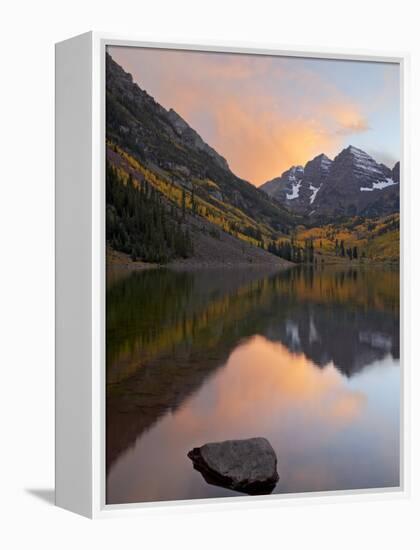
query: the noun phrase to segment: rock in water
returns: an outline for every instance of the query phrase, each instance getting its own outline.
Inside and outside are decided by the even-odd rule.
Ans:
[[[198,448],[193,449],[187,454],[194,464],[194,468],[200,472],[208,483],[221,486],[249,494],[268,494],[272,492],[279,478],[277,471],[277,457],[271,445],[266,438],[259,437],[241,440],[229,440],[221,442],[208,443]]]

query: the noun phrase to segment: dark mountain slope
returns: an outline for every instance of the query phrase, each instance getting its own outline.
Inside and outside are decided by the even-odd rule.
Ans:
[[[268,225],[271,229],[288,231],[295,223],[295,217],[275,201],[249,183],[237,177],[231,172],[225,159],[203,141],[199,135],[173,110],[167,111],[133,81],[131,76],[127,73],[107,55],[106,62],[106,106],[107,138],[163,177],[169,178],[174,184],[191,190],[194,185],[196,194],[211,202],[217,201],[218,206],[225,203],[239,209],[259,223]]]
[[[293,211],[304,215],[308,213],[308,209],[313,204],[320,189],[327,178],[332,161],[325,154],[321,154],[306,163],[305,167],[299,166],[293,166],[282,174],[280,178],[276,178],[262,185],[261,189],[283,204],[288,206]]]
[[[338,154],[332,162],[323,153],[307,163],[304,168],[300,167],[293,167],[282,174],[282,176],[264,184],[261,188],[286,206],[292,211],[311,217],[311,223],[319,223],[359,215],[366,217],[382,216],[398,212],[399,208],[399,162],[391,171],[386,165],[377,163],[373,158],[363,151],[353,146],[349,146]]]
[[[162,184],[151,171],[146,171],[146,175],[111,148],[107,150],[107,221],[106,226],[107,242],[113,249],[126,253],[134,260],[181,266],[225,266],[244,265],[249,266],[260,265],[271,266],[288,265],[288,262],[277,257],[243,239],[239,239],[196,213],[203,205],[202,199],[194,198],[194,205],[191,204],[191,193],[187,199],[185,194],[180,206],[173,199],[173,192],[180,192],[177,187],[168,185],[165,193],[159,191],[153,184]],[[127,178],[123,180],[120,174],[127,174]],[[212,213],[208,205],[206,212]]]
[[[383,164],[378,164],[375,160],[362,150],[349,146],[340,153],[334,160],[331,166],[325,186],[321,189],[313,206],[316,216],[346,216],[361,215],[365,217],[381,216],[397,212],[399,208],[399,186],[392,180],[392,171]]]
[[[400,181],[400,162],[397,162],[394,166],[392,170],[392,178],[394,181],[399,183]]]

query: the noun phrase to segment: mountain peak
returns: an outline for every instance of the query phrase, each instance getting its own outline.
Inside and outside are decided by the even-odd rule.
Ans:
[[[282,176],[264,184],[261,188],[270,195],[297,212],[305,214],[346,215],[354,215],[358,213],[378,215],[398,210],[398,203],[399,193],[397,184],[399,180],[399,163],[391,171],[388,167],[375,161],[368,153],[353,145],[349,145],[334,157],[333,161],[322,152],[306,163],[302,172],[296,172],[298,167],[294,166],[283,172]],[[379,197],[378,192],[385,192],[383,199]]]
[[[108,110],[113,120],[121,119],[118,108],[114,107],[120,97],[125,94],[124,107],[130,106],[132,110],[126,113],[125,124],[113,129],[117,135],[122,131],[129,135],[129,139],[138,146],[145,141],[150,142],[150,137],[161,147],[162,143],[159,137],[159,132],[156,127],[156,119],[161,124],[160,132],[170,140],[174,141],[189,149],[193,153],[205,153],[220,168],[226,171],[230,170],[227,161],[208,144],[200,136],[173,108],[167,110],[162,106],[150,95],[139,87],[134,81],[132,75],[128,73],[107,54],[106,58],[107,68],[107,89],[112,91],[114,99],[108,102]],[[146,145],[149,160],[157,164],[166,162],[161,154],[159,159],[157,153],[158,147]],[[141,119],[136,119],[133,113],[139,110],[143,111]]]
[[[367,153],[361,149],[352,145],[350,145],[344,149],[338,154],[336,158],[342,156],[346,156],[350,155],[352,157],[356,158],[371,159],[373,160],[371,156]]]
[[[294,176],[299,176],[303,174],[304,168],[302,165],[294,165],[282,173],[282,177],[285,176],[289,175]]]
[[[390,176],[391,172],[389,168],[382,164],[377,163],[368,153],[352,145],[350,145],[342,150],[334,159],[331,168],[335,178],[337,177],[337,172],[341,173],[346,170],[350,171],[358,179],[363,179],[382,180]]]
[[[356,147],[350,144],[345,150],[348,150],[349,152],[356,153],[360,153],[360,152],[364,153],[364,151],[359,148]]]
[[[306,163],[305,168],[305,172],[309,166],[320,166],[324,169],[328,170],[329,166],[331,165],[332,161],[328,156],[323,153],[316,155],[312,160],[311,160]]]
[[[331,160],[326,154],[322,153],[313,158],[312,160],[316,160],[317,159],[322,160],[320,161],[326,160],[330,162],[332,162]]]

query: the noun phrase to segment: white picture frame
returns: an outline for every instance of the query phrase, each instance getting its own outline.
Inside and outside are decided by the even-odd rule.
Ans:
[[[409,283],[409,260],[404,252],[408,247],[409,205],[408,142],[408,83],[409,57],[406,53],[386,54],[364,51],[343,51],[320,48],[309,50],[305,48],[267,45],[216,43],[188,44],[145,41],[102,33],[90,32],[56,44],[56,505],[91,518],[118,516],[176,506],[177,510],[216,506],[230,507],[253,506],[277,506],[281,503],[296,504],[303,498],[313,502],[346,498],[357,500],[406,497],[409,492],[409,428],[408,423],[409,391],[409,367],[405,352],[408,348],[408,306],[405,293]],[[391,489],[347,491],[250,497],[117,505],[105,505],[105,189],[105,47],[115,45],[174,49],[278,55],[349,60],[381,61],[399,63],[401,70],[401,215],[402,220],[400,277],[401,281],[401,359],[402,369],[401,398],[400,487]]]

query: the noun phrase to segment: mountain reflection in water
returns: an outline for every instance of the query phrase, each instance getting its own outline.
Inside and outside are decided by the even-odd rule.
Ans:
[[[114,503],[211,497],[238,494],[222,488],[208,485],[185,456],[189,450],[206,442],[234,438],[267,436],[278,455],[280,480],[274,492],[289,492],[398,486],[399,476],[399,276],[397,271],[373,269],[294,268],[283,272],[225,269],[184,272],[153,270],[108,277],[107,302],[107,503]]]

